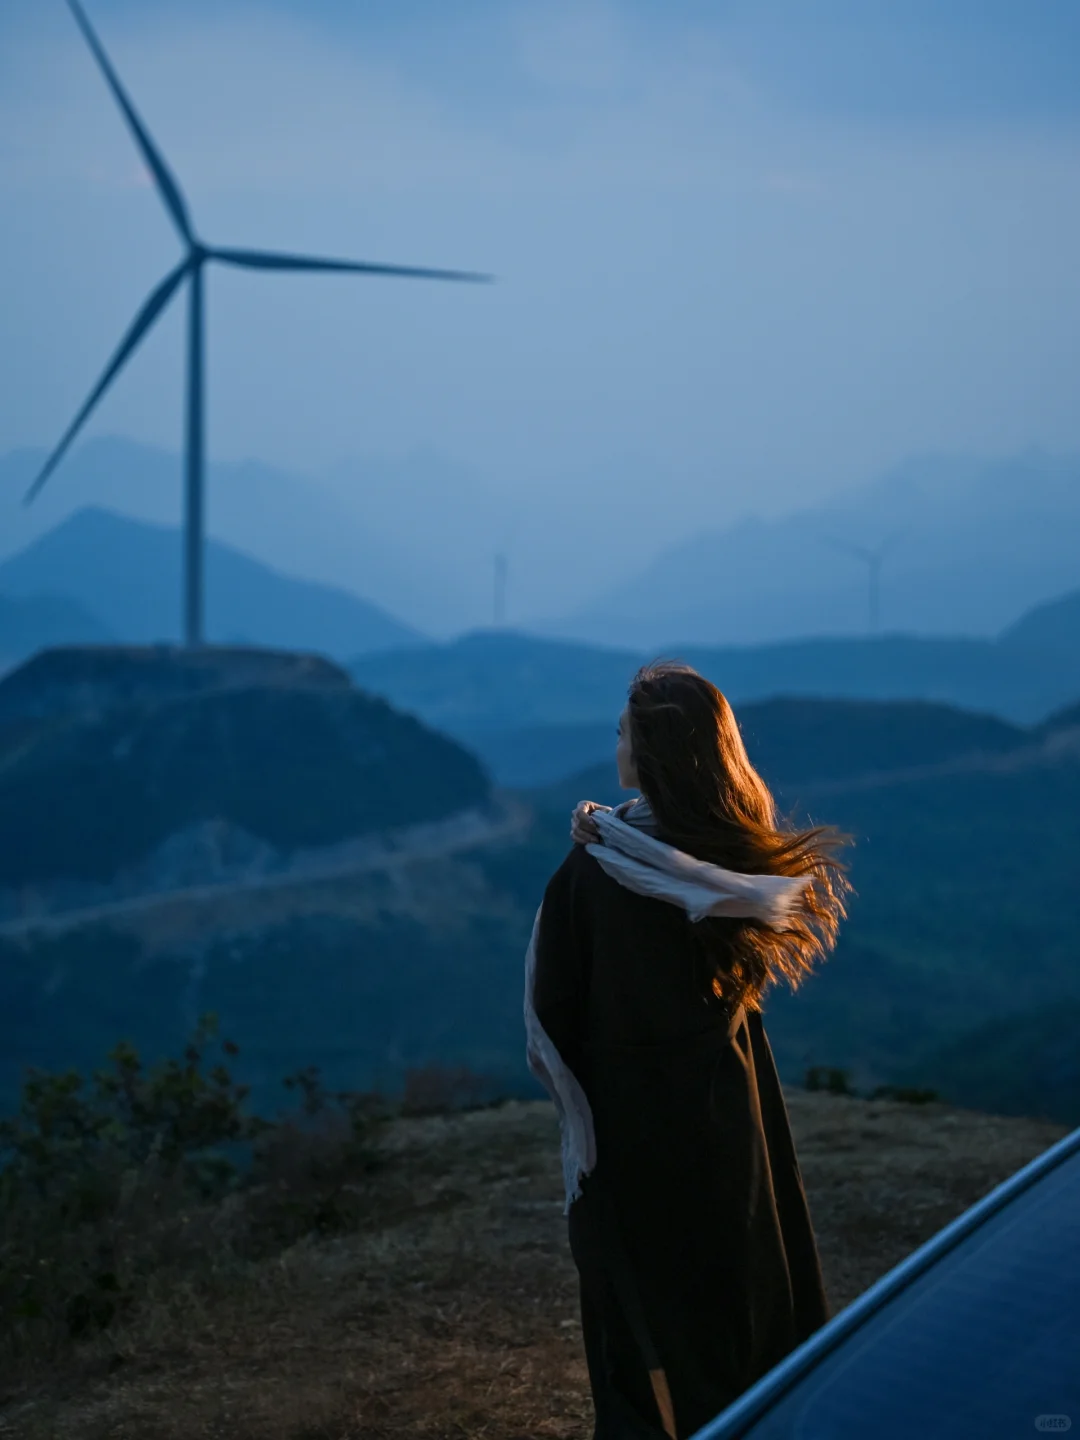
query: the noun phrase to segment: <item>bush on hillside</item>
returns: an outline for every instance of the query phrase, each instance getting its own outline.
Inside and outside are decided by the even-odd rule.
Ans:
[[[849,1070],[841,1067],[811,1066],[805,1072],[804,1085],[807,1090],[854,1096],[860,1096],[860,1092],[851,1083]],[[938,1091],[931,1088],[882,1084],[864,1093],[860,1097],[868,1100],[891,1099],[910,1104],[926,1104],[940,1099]]]
[[[122,1319],[163,1274],[210,1275],[280,1249],[309,1233],[329,1233],[354,1224],[360,1212],[363,1179],[378,1162],[377,1132],[391,1110],[379,1096],[352,1092],[327,1093],[312,1068],[284,1081],[303,1100],[296,1110],[273,1123],[246,1112],[247,1087],[234,1082],[227,1063],[238,1051],[227,1039],[216,1062],[209,1053],[217,1022],[210,1015],[201,1020],[183,1055],[147,1069],[131,1045],[119,1044],[88,1084],[78,1073],[28,1075],[18,1113],[0,1126],[0,1354],[54,1353],[64,1344]]]
[[[849,1072],[846,1068],[817,1066],[807,1068],[804,1084],[808,1091],[826,1091],[837,1094],[854,1095],[858,1093],[850,1084]]]

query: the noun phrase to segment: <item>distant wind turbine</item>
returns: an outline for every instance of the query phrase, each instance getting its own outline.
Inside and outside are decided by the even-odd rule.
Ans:
[[[881,542],[877,547],[866,547],[850,542],[824,536],[824,543],[866,564],[868,571],[868,591],[869,633],[874,634],[878,633],[880,617],[880,580],[882,563],[886,555],[901,537],[899,533],[894,533]]]
[[[459,281],[488,281],[491,276],[465,272],[353,261],[205,245],[195,234],[181,190],[130,101],[78,0],[68,0],[69,7],[98,63],[150,171],[159,194],[178,231],[187,253],[149,295],[98,381],[25,496],[26,504],[35,498],[110,385],[185,280],[189,282],[185,448],[185,547],[184,636],[189,647],[203,642],[204,423],[204,329],[203,266],[209,261],[255,270],[338,272]]]
[[[501,552],[495,555],[494,564],[493,624],[497,628],[502,627],[505,621],[506,605],[506,593],[508,562],[506,554]]]
[[[494,554],[493,597],[493,607],[492,612],[494,629],[502,628],[506,622],[509,555],[517,535],[519,524],[518,518],[512,515],[506,518],[506,523],[502,526],[497,549]]]

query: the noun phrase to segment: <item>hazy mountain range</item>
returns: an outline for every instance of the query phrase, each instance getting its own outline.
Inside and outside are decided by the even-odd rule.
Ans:
[[[208,464],[207,531],[215,539],[289,575],[348,590],[393,614],[403,626],[441,637],[486,621],[492,616],[493,553],[507,531],[499,501],[465,470],[438,456],[420,453],[395,460],[373,457],[342,464],[323,476],[305,476],[259,461]],[[180,525],[183,480],[180,455],[117,438],[100,438],[74,449],[31,507],[20,504],[22,495],[45,458],[45,451],[25,449],[0,456],[0,560],[10,556],[85,506],[104,508],[154,525]]]
[[[880,567],[880,630],[891,633],[992,636],[1028,608],[1080,586],[1080,459],[1032,451],[1008,459],[922,458],[794,514],[772,519],[735,518],[723,525],[723,467],[698,533],[670,546],[668,517],[658,513],[652,530],[640,504],[612,505],[616,476],[583,477],[568,503],[565,485],[551,489],[515,482],[512,461],[498,486],[437,454],[360,459],[310,477],[258,462],[212,464],[209,472],[208,527],[214,538],[290,575],[347,589],[414,629],[444,640],[492,621],[494,553],[505,550],[510,564],[506,614],[515,627],[537,634],[637,649],[671,645],[756,644],[807,637],[866,634],[870,619],[868,562],[844,547],[886,548]],[[73,451],[31,508],[18,503],[45,452],[22,450],[0,458],[0,559],[11,555],[78,509],[92,504],[158,524],[179,524],[182,471],[179,456],[119,439],[98,439]]]
[[[635,670],[656,652],[612,649],[489,630],[453,642],[357,658],[350,668],[358,683],[457,738],[481,755],[500,784],[539,785],[611,756],[617,719]],[[691,663],[711,680],[738,706],[775,696],[806,696],[899,701],[941,701],[1028,725],[1080,698],[1080,595],[1079,591],[1033,610],[994,639],[903,636],[815,639],[746,647],[670,646],[666,653]]]
[[[103,623],[76,602],[68,598],[48,594],[22,598],[0,594],[0,670],[42,648],[73,643],[105,643],[112,639],[111,633]]]
[[[125,643],[152,643],[179,639],[180,629],[182,545],[178,530],[133,520],[94,507],[79,511],[0,565],[0,598],[39,606],[41,626],[34,646],[77,640],[113,639]],[[377,607],[344,590],[283,575],[218,541],[209,541],[205,559],[206,636],[217,643],[244,643],[316,651],[340,658],[418,642],[420,635]],[[28,622],[21,631],[0,631],[0,652],[15,660],[28,652],[27,648],[5,650],[1,641],[31,638]],[[55,606],[68,605],[68,634]],[[54,612],[41,610],[48,600]]]
[[[993,636],[1025,609],[1080,585],[1080,459],[1032,453],[992,463],[958,459],[915,460],[877,481],[800,512],[775,520],[746,519],[727,529],[715,529],[662,552],[651,565],[570,616],[530,627],[534,631],[599,643],[648,647],[671,644],[761,643],[802,636],[866,634],[870,624],[869,563],[849,547],[873,553],[881,547],[879,617],[881,631],[932,635]]]
[[[634,670],[657,651],[600,647],[503,630],[476,631],[449,643],[432,642],[352,592],[283,575],[218,541],[207,546],[207,622],[210,641],[318,652],[350,663],[357,682],[476,749],[501,784],[541,784],[609,754],[613,725]],[[753,646],[708,647],[692,644],[664,647],[709,675],[737,704],[779,695],[938,700],[1029,724],[1080,696],[1080,590],[1031,609],[993,639],[906,635],[808,638]],[[88,508],[77,513],[0,565],[0,666],[9,668],[40,648],[71,643],[150,643],[175,641],[179,632],[181,539],[179,531]]]

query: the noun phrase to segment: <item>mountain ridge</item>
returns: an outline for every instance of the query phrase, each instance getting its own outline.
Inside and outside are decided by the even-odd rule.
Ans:
[[[264,565],[299,577],[361,594],[414,630],[446,634],[447,611],[457,620],[449,632],[489,615],[491,560],[502,526],[497,499],[465,469],[437,453],[411,452],[401,456],[359,456],[312,475],[254,459],[207,461],[207,524],[210,540],[235,547]],[[0,496],[10,495],[5,523],[0,528],[0,563],[86,505],[110,509],[142,523],[176,527],[182,519],[183,467],[179,453],[114,436],[101,436],[78,445],[34,503],[26,508],[17,502],[46,458],[44,450],[25,449],[0,455]],[[417,529],[417,516],[424,516],[424,531]]]
[[[101,621],[105,633],[122,642],[145,643],[175,641],[180,635],[182,540],[180,530],[135,520],[93,505],[79,510],[0,565],[0,595],[24,601],[62,593]],[[278,648],[321,651],[342,659],[359,653],[420,643],[425,637],[367,601],[345,590],[288,576],[217,540],[208,540],[205,549],[206,637],[212,641],[256,643]]]
[[[410,710],[483,754],[504,784],[529,783],[531,778],[557,778],[545,753],[576,755],[582,762],[615,725],[634,672],[657,654],[536,636],[518,631],[475,631],[453,642],[357,659],[348,666],[357,682]],[[932,702],[990,714],[1015,724],[1034,724],[1080,699],[1080,622],[1072,646],[1029,641],[1035,626],[1004,640],[902,636],[827,638],[744,647],[670,647],[665,654],[692,664],[718,686],[737,707],[779,697]],[[520,767],[514,750],[532,755],[533,770]]]
[[[583,476],[554,506],[539,493],[498,486],[442,455],[420,452],[394,457],[366,455],[308,476],[259,461],[210,461],[208,522],[210,534],[278,568],[354,590],[361,575],[364,595],[414,628],[446,638],[475,627],[492,614],[492,563],[499,551],[509,560],[508,605],[516,625],[541,635],[641,649],[677,644],[719,645],[772,643],[799,633],[857,635],[868,632],[867,565],[842,546],[874,547],[893,541],[881,567],[881,630],[988,637],[1023,611],[1078,586],[1080,570],[1070,539],[1080,524],[1080,457],[1032,450],[997,458],[950,455],[916,455],[877,476],[778,517],[722,519],[723,473],[718,474],[707,508],[687,509],[685,525],[676,522],[674,505],[661,516],[604,506],[603,494],[617,484],[617,471]],[[84,442],[29,510],[14,503],[45,456],[31,449],[0,456],[0,492],[11,496],[0,554],[32,539],[72,510],[72,495],[158,524],[179,522],[183,467],[177,454],[108,436]],[[566,517],[574,519],[573,560],[569,562]]]
[[[532,626],[536,632],[568,639],[654,648],[677,643],[704,646],[776,643],[791,638],[793,614],[806,636],[866,634],[868,622],[867,562],[852,551],[888,546],[881,568],[881,615],[886,630],[913,634],[990,636],[1000,631],[1015,615],[1078,585],[1080,569],[1070,537],[1080,523],[1080,457],[1029,451],[1001,459],[931,456],[910,460],[873,480],[776,519],[746,517],[727,527],[714,527],[662,551],[650,564],[568,616]]]

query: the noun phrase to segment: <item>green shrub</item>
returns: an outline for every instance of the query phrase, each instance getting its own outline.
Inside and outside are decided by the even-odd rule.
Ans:
[[[279,1251],[307,1234],[324,1236],[354,1229],[365,1213],[365,1193],[361,1181],[378,1167],[381,1158],[376,1143],[378,1130],[395,1111],[382,1096],[372,1093],[324,1090],[317,1066],[309,1066],[284,1080],[285,1087],[302,1097],[298,1112],[265,1129],[255,1148],[241,1231],[233,1243],[246,1258],[259,1258]]]
[[[805,1089],[813,1091],[826,1091],[837,1094],[854,1095],[858,1092],[850,1084],[849,1071],[843,1068],[816,1066],[807,1068],[805,1079]]]
[[[363,1212],[356,1186],[377,1162],[377,1131],[390,1112],[380,1097],[348,1092],[326,1093],[313,1067],[283,1082],[302,1101],[297,1111],[270,1122],[246,1113],[247,1087],[235,1082],[226,1063],[238,1050],[226,1039],[216,1062],[207,1054],[218,1029],[213,1015],[202,1018],[180,1061],[172,1058],[148,1069],[130,1044],[119,1044],[88,1084],[77,1072],[28,1074],[17,1115],[0,1123],[0,1355],[44,1354],[123,1319],[162,1271],[196,1277],[280,1249],[304,1235],[348,1228]]]

